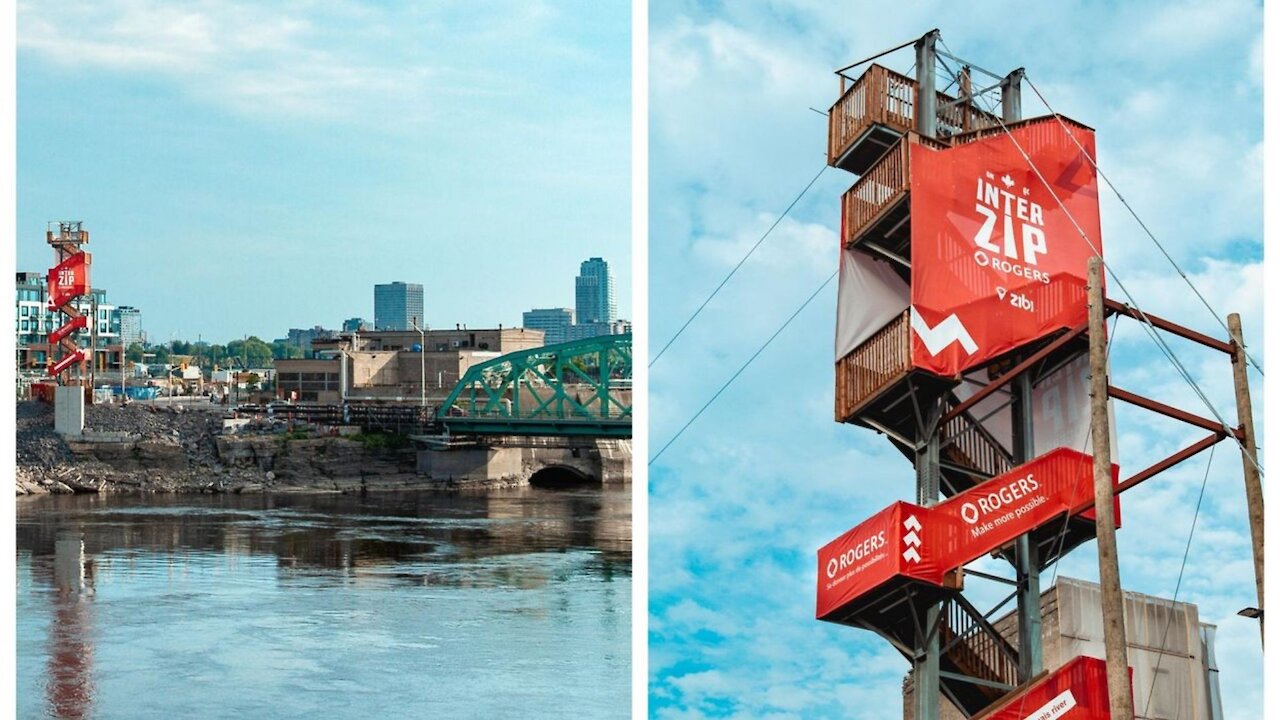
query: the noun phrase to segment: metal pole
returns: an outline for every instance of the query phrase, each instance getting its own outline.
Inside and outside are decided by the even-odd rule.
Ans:
[[[941,650],[937,625],[941,608],[939,604],[935,604],[926,609],[923,625],[926,635],[917,646],[913,678],[914,720],[938,720],[940,713],[941,688],[940,667]],[[940,491],[940,445],[938,434],[941,406],[933,409],[926,427],[926,438],[923,446],[917,449],[915,460],[917,480],[917,502],[925,507],[937,504]]]
[[[923,135],[930,137],[936,137],[937,111],[936,80],[936,57],[935,46],[940,33],[935,29],[921,37],[915,44],[916,54],[917,94],[915,109],[916,130]]]
[[[1107,670],[1110,717],[1114,720],[1133,720],[1133,704],[1127,664],[1127,643],[1124,622],[1123,592],[1120,580],[1116,544],[1112,478],[1109,418],[1107,410],[1108,395],[1107,352],[1102,264],[1101,259],[1093,256],[1089,262],[1088,304],[1091,419],[1095,505],[1104,641]]]
[[[1259,470],[1256,464],[1257,450],[1241,322],[1239,314],[1233,313],[1227,317],[1228,327],[1233,346],[1232,361],[1238,420],[1244,434],[1242,454],[1245,486],[1253,551],[1260,633],[1263,629],[1264,589],[1264,505]]]
[[[1041,589],[1038,547],[1032,543],[1029,533],[1016,538],[1015,552],[1018,592],[1017,602],[1019,635],[1019,662],[1020,680],[1026,682],[1043,670],[1042,627],[1042,617],[1040,601]],[[1015,435],[1014,454],[1018,465],[1032,460],[1034,444],[1032,404],[1032,383],[1029,370],[1022,373],[1015,381],[1015,401],[1014,405]]]
[[[1026,534],[1016,539],[1015,554],[1018,585],[1019,661],[1020,680],[1025,682],[1043,671],[1042,618],[1040,599],[1041,589],[1038,547],[1032,543],[1030,535]],[[1033,390],[1031,368],[1027,368],[1016,379],[1014,385],[1014,453],[1017,464],[1029,462],[1034,457],[1034,435],[1032,401]],[[1008,75],[1002,83],[1002,113],[1005,123],[1021,120],[1020,85],[1023,71],[1017,70]]]
[[[1021,120],[1021,82],[1025,73],[1023,69],[1018,68],[1005,77],[1001,84],[1001,100],[1003,121],[1007,123]]]
[[[425,377],[425,329],[417,326],[416,317],[411,320],[412,327],[419,332],[421,337],[419,350],[420,360],[420,392],[421,394],[420,403],[422,407],[426,408]]]

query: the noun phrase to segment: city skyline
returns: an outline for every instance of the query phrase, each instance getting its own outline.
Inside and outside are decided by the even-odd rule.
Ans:
[[[371,315],[367,288],[388,278],[405,277],[433,289],[425,320],[430,325],[517,326],[522,309],[558,295],[560,284],[583,257],[605,253],[616,259],[623,310],[630,313],[630,91],[628,47],[605,39],[628,34],[628,15],[605,8],[515,8],[496,26],[481,9],[450,10],[405,8],[362,8],[355,21],[346,5],[284,11],[215,5],[195,10],[166,8],[142,25],[119,4],[109,3],[83,8],[23,4],[17,14],[17,268],[43,272],[51,263],[43,232],[49,219],[81,219],[92,233],[95,281],[120,302],[142,309],[149,336],[277,337],[284,329]],[[497,69],[513,57],[522,57],[519,83]],[[66,37],[93,36],[75,53],[62,52]],[[465,39],[481,31],[493,40],[479,46]],[[366,107],[396,106],[396,113],[367,113]],[[517,132],[510,127],[510,107],[520,108]],[[68,111],[67,97],[94,112]],[[67,172],[68,163],[93,168],[93,173]],[[247,25],[261,30],[250,38],[237,30]]]

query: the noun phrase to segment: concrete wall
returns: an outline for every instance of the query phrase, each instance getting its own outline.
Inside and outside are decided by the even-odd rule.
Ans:
[[[482,446],[469,446],[438,450],[421,450],[418,456],[418,471],[433,481],[472,484],[525,485],[535,473],[546,468],[558,467],[581,473],[589,482],[607,485],[629,485],[632,477],[630,441],[559,438],[535,438],[495,437]]]

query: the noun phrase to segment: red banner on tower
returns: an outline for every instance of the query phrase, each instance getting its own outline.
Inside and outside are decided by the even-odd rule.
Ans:
[[[48,308],[56,310],[72,300],[89,292],[90,284],[90,254],[83,252],[79,252],[72,255],[50,270],[47,277],[48,289]]]
[[[1093,500],[1092,456],[1061,447],[929,508],[899,501],[827,544],[818,551],[817,616],[820,620],[898,576],[942,586],[947,573],[997,549],[1069,512],[1092,518],[1080,509]],[[1118,481],[1118,466],[1112,465],[1112,485]]]
[[[937,151],[917,145],[910,154],[911,200],[911,312],[913,365],[948,377],[1061,329],[1078,326],[1087,320],[1086,280],[1088,259],[1101,245],[1096,174],[1088,158],[1095,156],[1093,131],[1075,122],[1048,117],[988,138]]]
[[[1087,656],[1077,656],[1023,690],[1010,695],[983,711],[982,720],[1111,720],[1106,663],[1102,660]],[[1128,673],[1132,690],[1132,667]]]

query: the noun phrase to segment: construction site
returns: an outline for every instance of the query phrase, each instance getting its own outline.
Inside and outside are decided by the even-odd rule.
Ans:
[[[986,720],[1179,718],[1217,720],[1223,717],[1211,625],[1199,622],[1195,605],[1128,592],[1120,579],[1128,561],[1115,546],[1125,496],[1217,444],[1238,452],[1248,515],[1235,518],[1251,535],[1257,604],[1240,612],[1263,625],[1263,497],[1248,377],[1249,366],[1262,371],[1246,348],[1239,314],[1221,315],[1216,333],[1199,332],[1136,302],[1104,259],[1099,191],[1115,188],[1099,166],[1090,120],[1057,114],[1023,68],[995,73],[954,53],[935,31],[838,69],[839,96],[828,112],[827,164],[856,176],[840,201],[840,257],[836,336],[834,419],[889,442],[914,468],[915,482],[901,491],[908,497],[863,520],[817,551],[816,618],[882,638],[912,665],[904,684],[904,719],[979,718]],[[1185,382],[1205,406],[1195,412],[1111,384],[1109,344],[1119,323],[1136,325],[1170,362],[1169,375]],[[1117,402],[1196,429],[1204,438],[1143,468],[1122,468],[1114,459]],[[1212,350],[1223,378],[1231,377],[1237,417],[1227,420],[1188,372],[1168,340]],[[1097,555],[1098,584],[1048,574],[1061,558],[1080,552]],[[1048,111],[1034,116],[1023,109],[1033,95]],[[895,58],[912,67],[906,74],[889,69]]]

